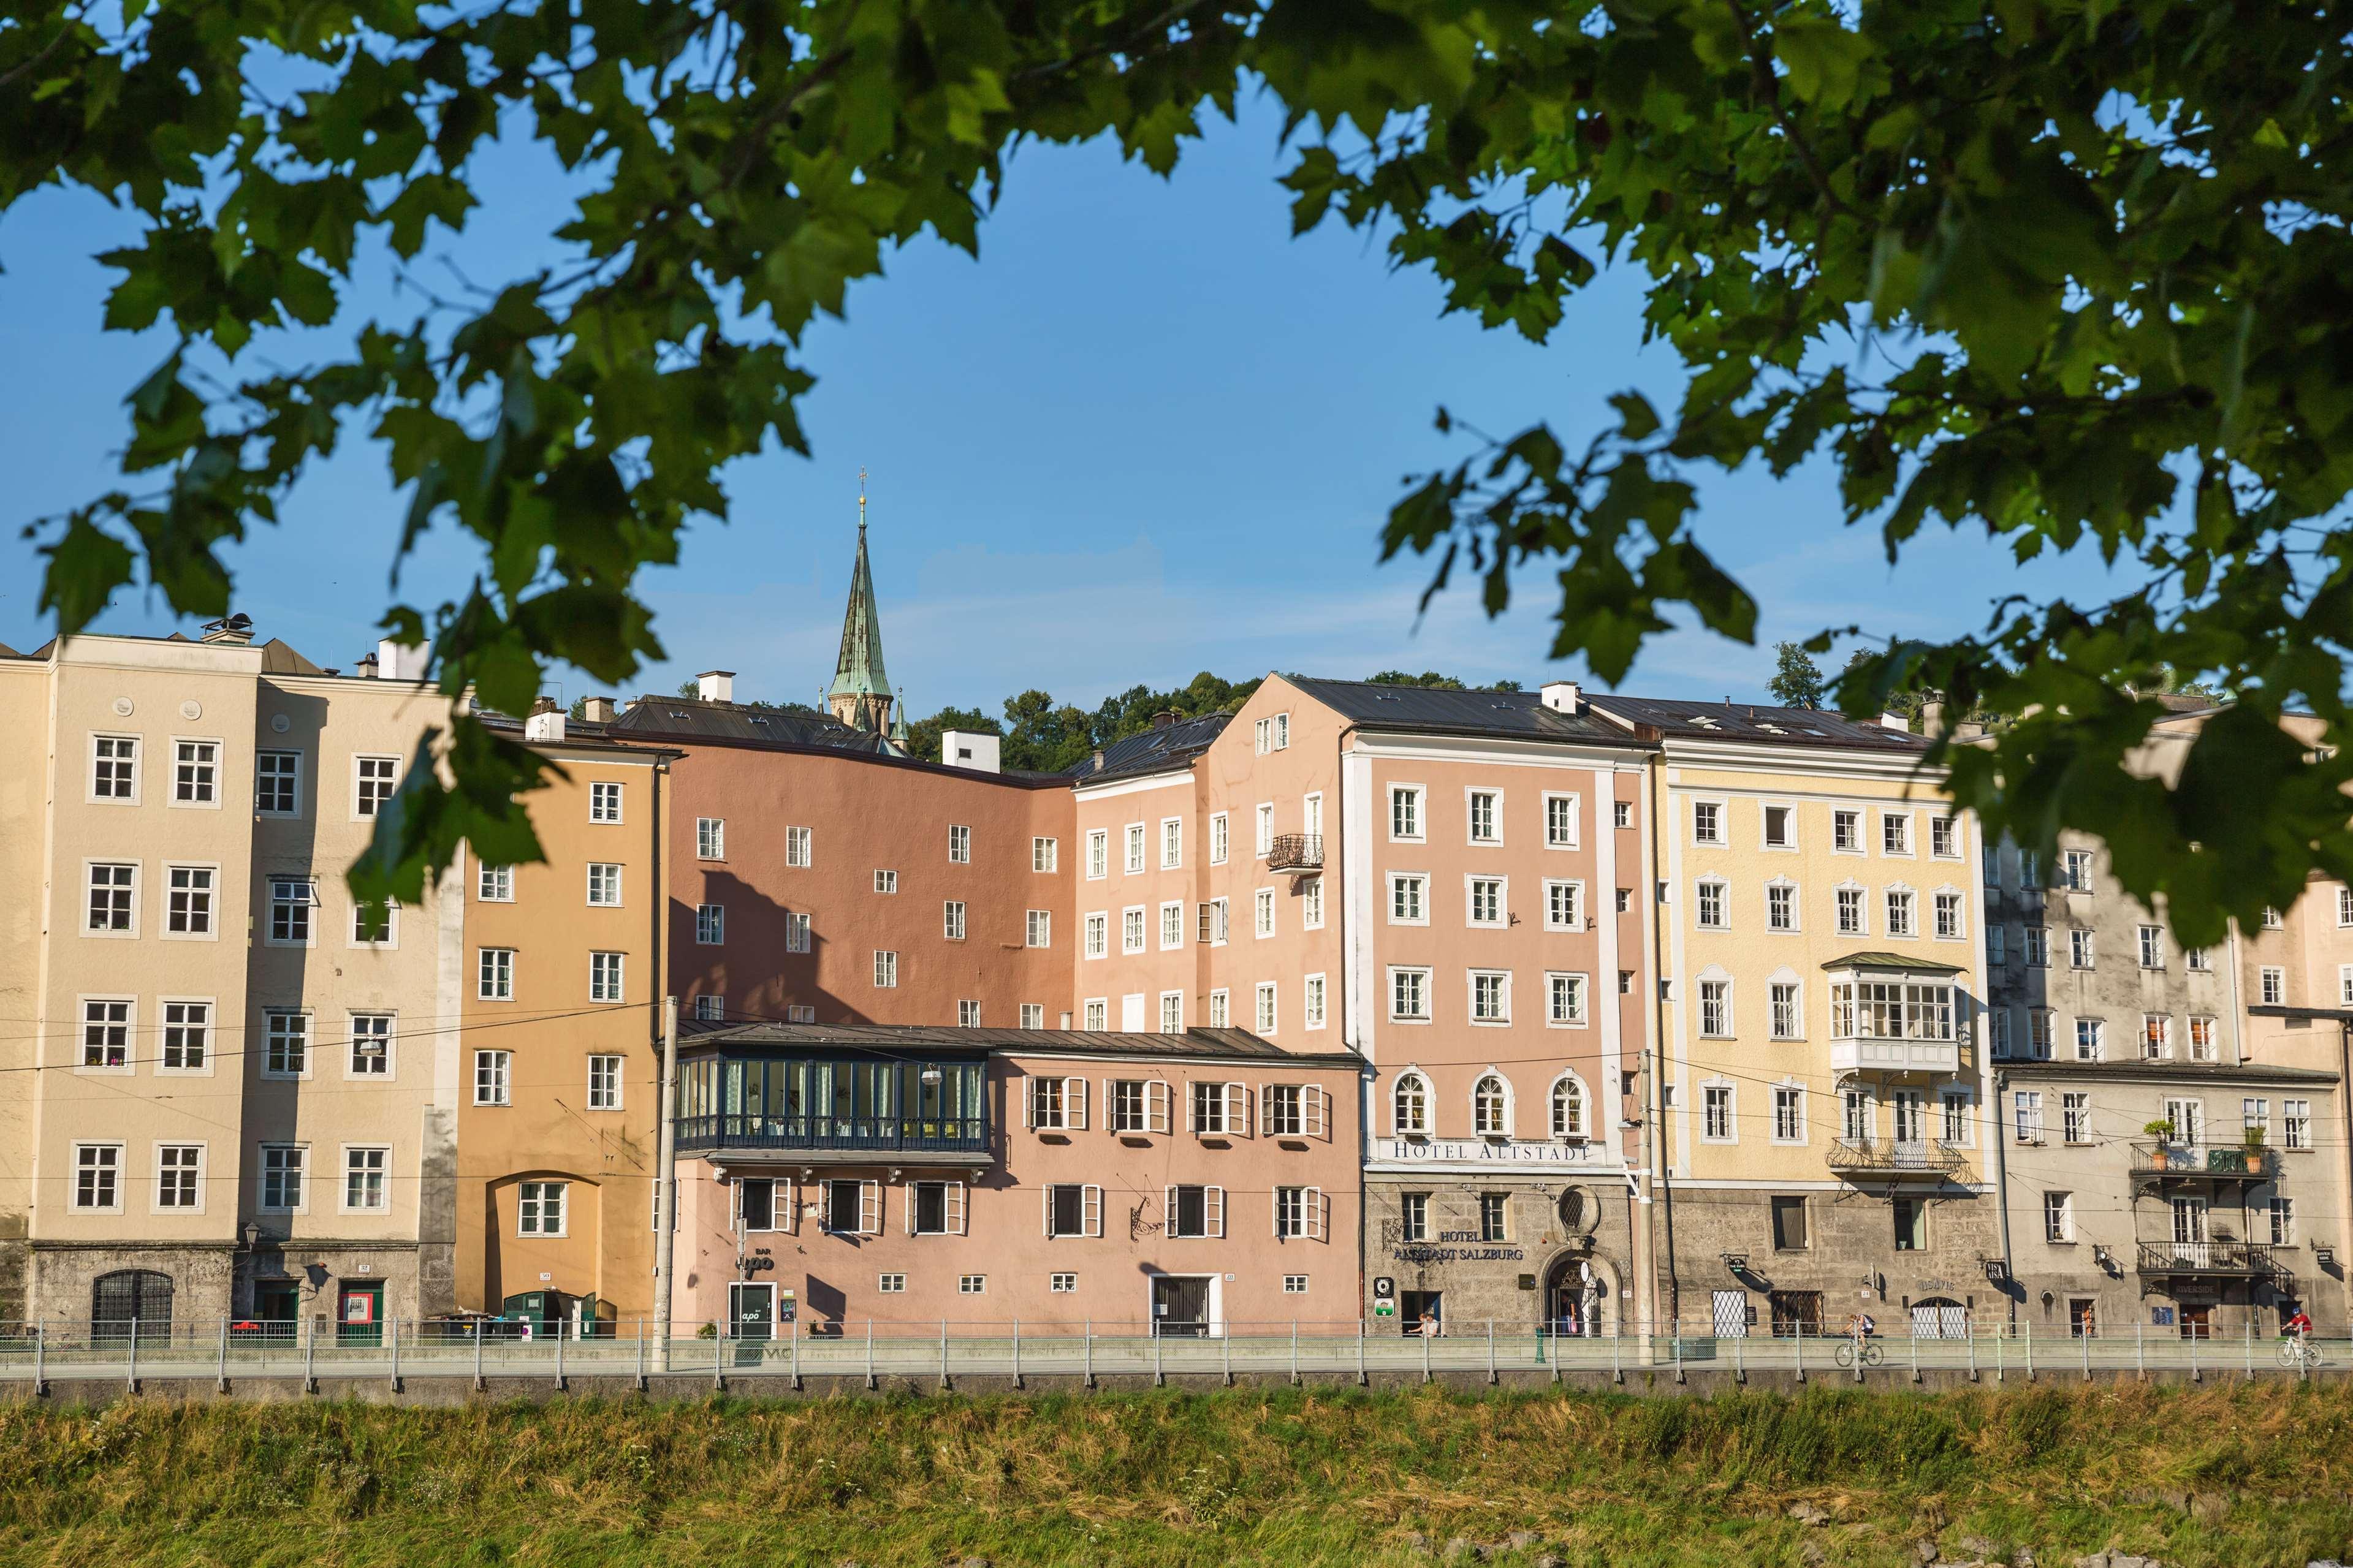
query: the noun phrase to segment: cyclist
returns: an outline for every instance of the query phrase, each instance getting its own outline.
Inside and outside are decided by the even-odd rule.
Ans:
[[[2283,1336],[2300,1342],[2308,1341],[2313,1331],[2313,1321],[2302,1306],[2298,1305],[2295,1312],[2284,1323],[2282,1330]]]
[[[1875,1321],[1868,1312],[1858,1312],[1851,1316],[1847,1327],[1848,1335],[1854,1342],[1859,1352],[1875,1332]]]

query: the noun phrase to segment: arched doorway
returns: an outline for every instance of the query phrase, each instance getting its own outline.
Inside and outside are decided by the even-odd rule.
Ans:
[[[1560,1336],[1599,1337],[1612,1332],[1616,1289],[1614,1274],[1601,1259],[1583,1252],[1567,1252],[1554,1260],[1544,1277],[1542,1296],[1543,1327],[1546,1332]]]
[[[129,1340],[135,1322],[140,1339],[169,1337],[175,1285],[170,1276],[153,1270],[128,1269],[111,1272],[96,1278],[92,1289],[91,1331],[93,1340]]]

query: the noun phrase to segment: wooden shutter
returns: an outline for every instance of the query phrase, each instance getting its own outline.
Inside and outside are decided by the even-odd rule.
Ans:
[[[1205,1232],[1211,1237],[1223,1238],[1225,1235],[1224,1188],[1216,1186],[1204,1187]]]
[[[953,1180],[945,1184],[945,1229],[951,1235],[963,1235],[966,1233],[966,1216],[967,1213],[965,1183]]]
[[[1198,1134],[1202,1131],[1200,1124],[1200,1100],[1198,1096],[1192,1091],[1192,1087],[1188,1082],[1187,1098],[1187,1120],[1188,1131]]]
[[[1041,1187],[1041,1235],[1050,1238],[1054,1236],[1053,1221],[1054,1186],[1050,1184]]]
[[[1259,1093],[1259,1102],[1261,1121],[1260,1131],[1261,1135],[1271,1137],[1276,1134],[1275,1121],[1277,1095],[1273,1091],[1274,1086],[1261,1085]]]
[[[1038,1106],[1040,1080],[1031,1076],[1024,1080],[1023,1100],[1024,1104],[1024,1127],[1028,1130],[1035,1130],[1038,1126]]]
[[[1205,901],[1198,904],[1198,940],[1200,944],[1208,944],[1210,941],[1210,904]]]
[[[860,1235],[880,1235],[881,1226],[882,1198],[880,1181],[866,1180],[860,1182]]]
[[[1241,1137],[1251,1137],[1251,1117],[1250,1090],[1247,1085],[1238,1082],[1229,1082],[1224,1086],[1226,1121],[1228,1131]]]
[[[775,1221],[778,1229],[792,1234],[798,1234],[801,1213],[801,1203],[797,1178],[778,1178],[774,1185],[777,1197],[783,1205]]]
[[[1171,1122],[1169,1100],[1172,1088],[1166,1081],[1155,1079],[1145,1081],[1146,1131],[1165,1135],[1169,1132]]]
[[[1327,1200],[1320,1188],[1309,1187],[1305,1192],[1306,1235],[1309,1239],[1320,1241],[1327,1240],[1328,1224]]]
[[[916,1200],[920,1184],[909,1182],[902,1184],[905,1233],[911,1237],[916,1235],[917,1212],[919,1205]]]
[[[1082,1188],[1082,1235],[1091,1237],[1100,1237],[1103,1234],[1103,1188],[1090,1184]]]
[[[1071,1130],[1086,1130],[1088,1123],[1088,1080],[1082,1077],[1073,1077],[1064,1079],[1064,1125]]]
[[[1164,1237],[1173,1237],[1176,1236],[1176,1226],[1178,1217],[1177,1187],[1172,1184],[1165,1187],[1164,1205]]]
[[[1303,1090],[1304,1132],[1309,1136],[1329,1140],[1329,1096],[1322,1085],[1309,1084]]]

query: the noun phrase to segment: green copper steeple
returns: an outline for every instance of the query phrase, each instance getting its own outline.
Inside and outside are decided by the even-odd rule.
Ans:
[[[860,729],[881,732],[888,731],[894,703],[884,665],[879,624],[879,614],[870,564],[866,535],[864,474],[861,469],[858,547],[835,676],[828,692],[828,707],[838,721]]]

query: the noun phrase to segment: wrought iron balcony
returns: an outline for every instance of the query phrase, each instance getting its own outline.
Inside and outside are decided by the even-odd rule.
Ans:
[[[2270,1246],[2232,1241],[2139,1242],[2137,1271],[2146,1276],[2179,1276],[2269,1279],[2284,1273]]]
[[[676,1145],[681,1153],[738,1152],[801,1155],[817,1163],[870,1163],[885,1158],[960,1163],[993,1158],[987,1117],[776,1115],[752,1113],[719,1113],[679,1118]]]
[[[2131,1170],[2134,1176],[2169,1179],[2230,1181],[2262,1181],[2274,1179],[2281,1170],[2277,1152],[2263,1146],[2214,1147],[2193,1144],[2154,1142],[2134,1143],[2131,1147]]]
[[[1828,1151],[1827,1163],[1831,1170],[1844,1176],[1877,1179],[1921,1178],[1965,1182],[1972,1179],[1972,1170],[1966,1157],[1956,1147],[1936,1140],[1900,1141],[1863,1140],[1840,1140]]]
[[[1319,834],[1291,834],[1274,837],[1271,842],[1267,863],[1270,870],[1303,875],[1319,873],[1324,868],[1323,837]]]

